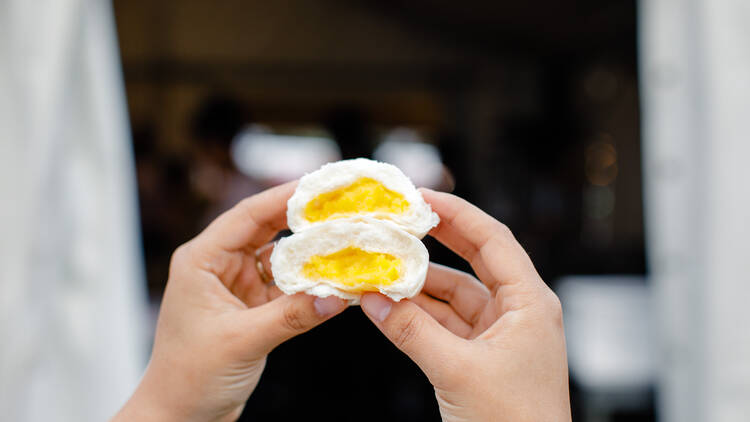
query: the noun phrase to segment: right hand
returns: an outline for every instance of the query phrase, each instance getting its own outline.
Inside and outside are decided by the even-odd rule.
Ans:
[[[430,265],[423,293],[412,299],[394,303],[384,296],[374,293],[365,294],[361,300],[362,309],[379,329],[399,348],[420,366],[434,387],[443,421],[571,421],[567,364],[560,301],[539,276],[528,256],[505,226],[466,201],[452,195],[423,189],[424,198],[441,217],[441,222],[430,234],[469,262],[482,282],[468,274],[435,264]]]
[[[259,382],[269,352],[284,341],[314,327],[344,310],[347,303],[337,297],[316,298],[303,294],[289,296],[266,284],[257,262],[266,263],[262,268],[269,268],[267,258],[271,250],[265,246],[286,224],[286,204],[297,184],[293,182],[264,191],[244,200],[220,216],[199,235],[178,249],[173,256],[166,289],[160,310],[151,360],[141,382],[131,398],[114,418],[112,422],[133,421],[231,421],[239,417],[249,396]]]

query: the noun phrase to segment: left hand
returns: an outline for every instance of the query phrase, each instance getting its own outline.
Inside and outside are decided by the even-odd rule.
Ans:
[[[539,276],[529,257],[507,227],[465,200],[449,194],[422,189],[424,198],[441,218],[440,224],[429,233],[470,263],[478,277],[431,263],[422,294],[414,298],[396,303],[377,293],[364,293],[361,302],[363,311],[388,338],[419,365],[433,385],[443,421],[571,421],[566,350],[560,301]]]
[[[178,248],[172,256],[169,278],[161,307],[151,360],[141,383],[132,397],[113,420],[164,421],[234,421],[241,413],[245,402],[259,381],[268,353],[283,341],[310,329],[344,310],[347,304],[337,297],[315,298],[302,294],[288,296],[264,283],[256,267],[256,251],[272,239],[286,224],[286,203],[296,187],[296,181],[273,188],[244,200],[218,218],[195,238]],[[263,252],[264,268],[270,269],[268,258],[269,247]]]

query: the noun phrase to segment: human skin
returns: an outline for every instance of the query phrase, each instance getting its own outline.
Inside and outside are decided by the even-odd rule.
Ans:
[[[441,223],[430,234],[470,262],[482,282],[468,274],[431,263],[423,293],[412,299],[394,303],[380,294],[365,294],[362,299],[362,309],[383,333],[419,365],[433,384],[443,421],[570,421],[570,415],[564,335],[559,301],[539,277],[529,259],[507,228],[470,204],[452,195],[423,190],[423,195],[441,217]],[[315,298],[301,294],[288,296],[263,281],[255,262],[259,258],[267,271],[270,248],[265,246],[286,223],[284,209],[296,185],[290,182],[247,199],[217,219],[198,236],[176,250],[172,258],[170,274],[160,312],[151,360],[138,388],[113,421],[235,421],[258,382],[268,353],[278,344],[321,323],[342,311],[347,306],[340,298]]]
[[[362,310],[387,337],[422,369],[434,387],[443,421],[571,421],[566,353],[560,301],[539,276],[528,256],[505,226],[466,201],[452,195],[423,189],[422,194],[442,220],[430,234],[470,263],[479,280],[471,275],[431,263],[423,292],[415,298],[396,303],[377,293],[364,294],[361,301]]]
[[[216,220],[198,236],[176,250],[171,261],[169,278],[160,310],[152,356],[142,381],[131,398],[112,421],[230,421],[238,418],[247,399],[257,384],[265,364],[267,354],[280,343],[317,325],[345,309],[347,303],[335,297],[321,299],[301,294],[288,296],[264,283],[256,266],[256,252],[286,226],[286,203],[297,184],[290,182],[244,200]],[[268,269],[268,248],[264,248],[260,256]]]

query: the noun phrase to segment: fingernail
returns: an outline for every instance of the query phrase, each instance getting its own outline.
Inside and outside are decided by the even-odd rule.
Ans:
[[[387,317],[391,311],[392,303],[390,300],[379,294],[365,294],[361,299],[361,306],[365,313],[366,313],[378,322],[383,322]]]
[[[323,298],[317,297],[314,301],[314,305],[315,309],[319,316],[326,317],[336,313],[344,308],[346,304],[343,300],[335,296],[330,296]]]

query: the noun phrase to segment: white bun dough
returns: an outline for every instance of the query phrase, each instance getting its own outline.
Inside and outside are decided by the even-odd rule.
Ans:
[[[361,217],[356,219],[337,219],[316,224],[291,236],[282,239],[276,244],[270,259],[275,284],[287,295],[302,292],[319,297],[336,296],[346,300],[351,304],[358,304],[363,289],[342,285],[332,280],[322,279],[310,279],[303,274],[303,268],[312,256],[324,256],[335,253],[349,247],[358,248],[366,252],[383,253],[389,254],[399,259],[401,264],[398,277],[392,284],[375,286],[378,291],[396,301],[415,296],[423,287],[429,263],[429,258],[427,250],[420,240],[387,221]]]
[[[434,227],[439,223],[439,216],[434,213],[410,180],[402,171],[393,165],[362,158],[328,163],[319,169],[302,177],[295,192],[288,202],[287,221],[289,228],[295,233],[322,222],[310,222],[305,217],[305,209],[308,203],[321,194],[349,186],[363,178],[370,178],[382,184],[385,188],[402,195],[408,204],[408,208],[402,213],[380,212],[365,212],[344,216],[349,217],[360,216],[390,221],[409,233],[421,239]]]

